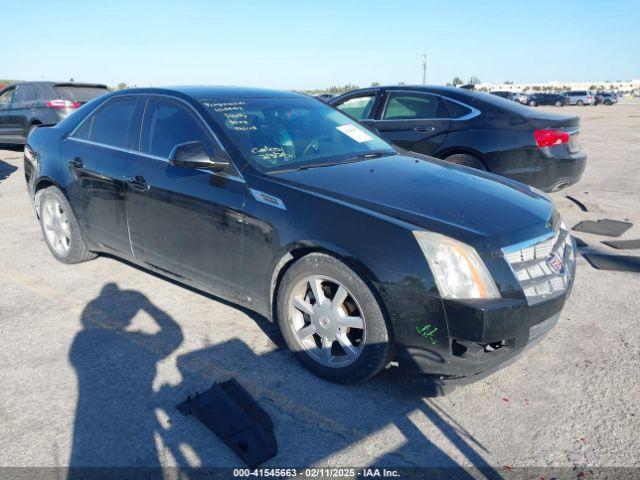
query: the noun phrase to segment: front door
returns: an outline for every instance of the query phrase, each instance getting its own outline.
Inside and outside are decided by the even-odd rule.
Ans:
[[[82,227],[89,237],[103,248],[115,252],[124,257],[131,257],[131,253],[125,209],[125,185],[123,177],[126,164],[131,161],[129,149],[134,113],[138,104],[142,100],[134,96],[122,96],[108,101],[89,117],[67,138],[63,141],[62,156],[64,167],[69,169],[72,178],[67,191],[70,203]]]
[[[427,155],[435,155],[439,147],[444,141],[451,122],[443,101],[436,95],[425,93],[401,91],[389,91],[384,102],[384,108],[373,125],[380,133],[384,139],[403,149]]]
[[[226,297],[236,297],[243,288],[241,272],[243,221],[243,209],[247,185],[234,169],[223,175],[206,170],[174,166],[169,163],[170,154],[176,145],[192,141],[201,141],[211,155],[221,151],[208,129],[187,104],[167,97],[150,96],[144,112],[139,147],[125,173],[128,180],[127,212],[133,251],[136,261]]]

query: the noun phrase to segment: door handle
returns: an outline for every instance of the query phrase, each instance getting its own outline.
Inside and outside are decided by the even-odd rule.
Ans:
[[[148,190],[149,186],[144,177],[142,176],[135,176],[131,177],[125,177],[125,181],[130,188],[134,190],[143,191]]]
[[[414,130],[419,132],[428,133],[435,131],[435,127],[431,126],[417,126],[419,127],[415,127]]]
[[[84,168],[84,164],[83,160],[79,157],[75,157],[68,162],[69,166],[74,169],[80,170]]]

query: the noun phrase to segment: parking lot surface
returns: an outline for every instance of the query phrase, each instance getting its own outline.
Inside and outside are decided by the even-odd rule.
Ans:
[[[280,452],[264,466],[475,466],[499,473],[519,466],[640,466],[640,414],[637,407],[640,396],[640,274],[596,270],[580,255],[575,286],[557,327],[519,361],[485,379],[438,397],[429,396],[425,385],[398,377],[393,367],[363,386],[340,386],[323,381],[304,370],[282,344],[277,328],[258,316],[210,296],[199,293],[109,257],[71,266],[58,263],[48,251],[26,193],[20,149],[0,150],[0,304],[0,466],[174,465],[189,466],[244,466],[224,444],[193,417],[182,417],[173,406],[195,391],[207,389],[212,383],[236,377],[272,416]],[[581,115],[580,142],[590,157],[583,181],[552,196],[569,227],[588,219],[611,218],[635,223],[622,239],[640,238],[640,102],[628,100],[612,107],[544,107],[549,111]],[[576,234],[589,245],[581,250],[640,256],[640,250],[620,252],[603,245],[604,236]],[[565,197],[569,194],[587,205],[585,213]]]

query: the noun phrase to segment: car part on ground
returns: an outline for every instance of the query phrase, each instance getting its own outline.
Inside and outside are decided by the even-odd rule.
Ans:
[[[588,210],[585,204],[579,200],[572,196],[568,195],[564,196],[569,200],[575,204],[579,207],[581,211],[585,212],[589,211]]]
[[[631,249],[640,249],[640,239],[631,239],[629,240],[605,241],[601,242],[606,245],[616,249],[624,250]]]
[[[473,157],[472,166],[527,184],[547,192],[556,191],[576,183],[584,172],[587,157],[579,144],[580,121],[578,117],[559,115],[537,111],[496,95],[456,88],[415,86],[369,87],[347,93],[328,101],[335,107],[365,125],[400,149],[447,160]],[[536,131],[556,131],[561,141],[541,144],[535,140]],[[564,96],[544,94],[544,98],[552,98],[551,104],[565,102]]]
[[[640,272],[640,257],[636,256],[614,255],[610,255],[587,253],[582,254],[594,268],[601,270],[605,270],[629,272]]]
[[[134,89],[102,96],[53,127],[40,127],[33,132],[24,153],[25,178],[38,215],[53,191],[70,228],[43,222],[43,232],[63,232],[68,254],[53,254],[62,261],[79,261],[102,251],[230,301],[278,322],[288,346],[306,367],[324,378],[340,382],[365,381],[392,361],[445,380],[475,379],[515,359],[556,322],[573,285],[576,247],[548,197],[525,185],[495,175],[397,149],[344,114],[315,99],[295,93],[225,87],[182,87],[171,89]],[[549,129],[549,118],[537,113],[523,122],[523,130],[536,152],[568,147],[564,127],[575,128],[575,118]],[[506,102],[527,111],[531,110],[490,95],[493,102]],[[398,101],[394,111],[399,112],[408,105]],[[536,146],[535,130],[541,141],[545,146]]]
[[[234,378],[225,382],[215,384],[209,389],[201,393],[197,393],[175,407],[184,415],[194,414],[209,430],[211,430],[251,468],[255,468],[277,454],[277,446],[273,423],[269,415]]]
[[[575,225],[572,230],[582,232],[602,235],[614,237],[619,237],[630,228],[634,224],[627,222],[605,219],[601,219],[596,221],[583,221]]]

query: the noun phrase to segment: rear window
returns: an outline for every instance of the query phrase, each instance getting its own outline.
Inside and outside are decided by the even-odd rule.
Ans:
[[[83,103],[109,92],[108,89],[104,87],[94,86],[64,85],[56,85],[54,89],[58,98],[71,101]]]

